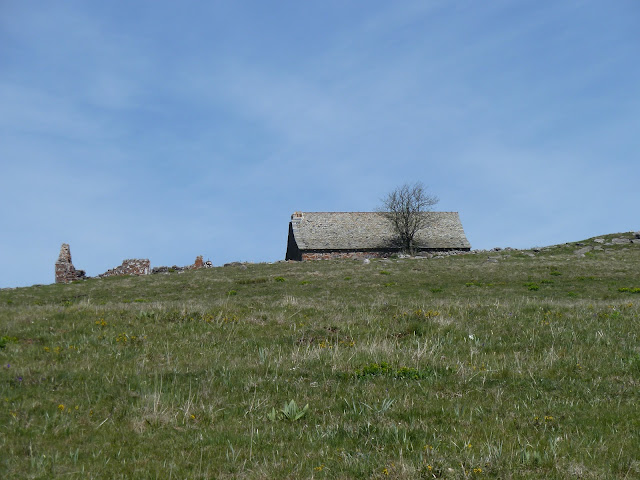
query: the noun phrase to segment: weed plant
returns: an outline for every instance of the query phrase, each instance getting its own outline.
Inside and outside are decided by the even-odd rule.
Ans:
[[[496,264],[480,254],[431,259],[372,260],[370,264],[350,260],[248,265],[246,269],[229,267],[141,277],[115,277],[0,291],[0,478],[402,478],[640,478],[640,277],[640,245],[610,247],[580,259],[569,245],[543,250],[534,257],[501,251]]]

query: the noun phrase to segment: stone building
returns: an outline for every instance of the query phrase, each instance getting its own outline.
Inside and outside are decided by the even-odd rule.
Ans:
[[[347,258],[386,257],[401,251],[391,224],[382,212],[295,212],[290,219],[286,260],[301,260]],[[457,212],[425,212],[426,227],[418,231],[414,239],[417,252],[469,251],[471,247],[467,239]]]

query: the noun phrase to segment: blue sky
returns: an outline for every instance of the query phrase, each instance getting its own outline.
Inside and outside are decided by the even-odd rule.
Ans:
[[[60,244],[69,242],[75,266],[94,276],[130,258],[150,258],[152,266],[191,264],[200,253],[217,265],[232,261],[274,261],[284,258],[289,217],[293,211],[370,211],[377,207],[385,193],[405,182],[421,181],[441,200],[435,210],[459,212],[472,248],[543,246],[608,233],[640,229],[638,181],[640,174],[640,5],[636,0],[596,1],[328,1],[316,2],[282,1],[184,2],[162,1],[62,2],[5,0],[0,3],[0,288],[52,282]]]

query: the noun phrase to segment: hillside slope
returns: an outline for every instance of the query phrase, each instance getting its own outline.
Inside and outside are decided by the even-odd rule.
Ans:
[[[640,346],[640,243],[610,242],[614,238],[632,238],[631,234],[616,234],[536,251],[500,251],[427,259],[405,259],[256,264],[141,277],[116,277],[0,291],[0,446],[0,478],[10,478],[406,478],[630,478],[640,476]]]

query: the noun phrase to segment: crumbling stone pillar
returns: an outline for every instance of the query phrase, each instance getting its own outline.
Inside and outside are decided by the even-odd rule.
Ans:
[[[69,244],[63,243],[61,247],[59,257],[55,265],[55,283],[69,283],[75,280],[84,279],[86,276],[85,271],[81,270],[76,270],[72,263]]]

